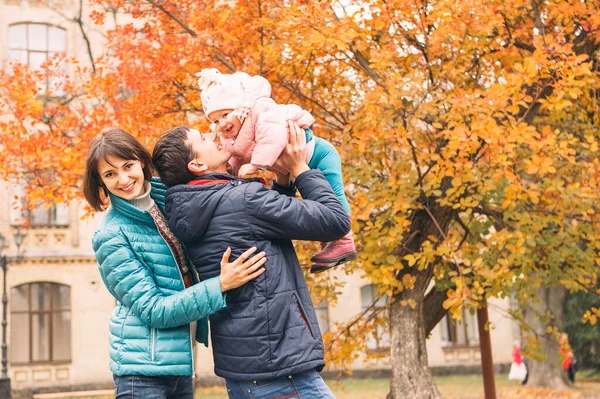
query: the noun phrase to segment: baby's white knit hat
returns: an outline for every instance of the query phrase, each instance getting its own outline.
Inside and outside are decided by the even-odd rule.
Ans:
[[[234,114],[243,120],[247,115],[252,105],[254,95],[244,86],[242,76],[237,76],[241,74],[249,77],[247,74],[239,72],[232,74],[222,74],[216,69],[208,67],[195,75],[199,77],[198,82],[201,92],[201,100],[206,116],[215,111],[226,109],[233,109]]]

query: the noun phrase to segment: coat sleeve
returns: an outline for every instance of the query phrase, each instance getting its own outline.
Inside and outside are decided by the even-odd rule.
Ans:
[[[296,180],[296,186],[304,200],[282,195],[259,184],[249,184],[245,193],[245,211],[249,218],[249,222],[254,235],[261,239],[287,239],[331,241],[341,238],[350,231],[350,218],[333,192],[329,184],[319,170],[310,170],[300,174]]]
[[[287,129],[287,123],[284,114],[277,112],[277,108],[267,111],[260,116],[255,127],[255,144],[250,163],[255,166],[268,167],[272,166],[286,146],[288,138]]]
[[[285,110],[286,120],[290,119],[295,121],[300,127],[304,129],[309,128],[315,123],[315,119],[309,112],[304,110],[299,106],[295,104],[284,104]]]
[[[147,266],[139,260],[132,250],[125,236],[121,232],[107,231],[100,231],[95,234],[93,241],[93,248],[96,256],[103,281],[113,296],[121,303],[126,306],[148,326],[161,329],[177,327],[198,320],[202,319],[226,306],[224,296],[221,291],[218,277],[206,280],[175,294],[167,295],[157,286],[154,276]]]
[[[295,184],[292,181],[289,186],[284,186],[277,183],[274,179],[271,186],[271,189],[280,194],[292,197],[295,197],[297,192]]]

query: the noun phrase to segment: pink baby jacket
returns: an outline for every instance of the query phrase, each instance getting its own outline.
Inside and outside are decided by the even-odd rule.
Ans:
[[[252,80],[255,99],[236,138],[232,139],[226,139],[223,143],[226,150],[232,153],[231,164],[236,172],[241,165],[249,163],[260,168],[271,167],[280,155],[287,143],[288,137],[287,120],[293,120],[303,129],[309,128],[315,121],[312,115],[297,105],[291,104],[277,104],[271,97],[271,87],[268,81],[262,77],[254,76]],[[310,159],[314,151],[314,139],[307,144],[307,163]]]

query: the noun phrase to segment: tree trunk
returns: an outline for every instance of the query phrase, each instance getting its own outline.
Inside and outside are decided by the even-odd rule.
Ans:
[[[564,390],[568,389],[564,373],[562,369],[562,365],[557,338],[546,330],[548,325],[560,328],[562,324],[563,316],[563,305],[566,295],[566,290],[564,286],[548,287],[542,284],[538,290],[539,302],[531,304],[524,309],[525,322],[533,331],[528,334],[535,334],[540,341],[545,358],[541,361],[537,361],[532,358],[529,362],[528,369],[529,373],[527,387],[540,387],[549,388],[555,390]],[[540,315],[549,314],[553,316],[552,320],[548,324],[541,320]]]
[[[390,308],[391,355],[392,373],[390,385],[391,391],[391,398],[396,399],[410,398],[415,399],[428,399],[441,398],[434,382],[428,364],[423,308],[424,304],[424,297],[413,290],[407,290],[395,296]],[[402,306],[399,301],[413,299],[416,303],[415,310],[408,306]]]

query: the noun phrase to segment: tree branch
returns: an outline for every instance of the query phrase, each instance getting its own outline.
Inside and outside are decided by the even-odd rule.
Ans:
[[[357,316],[356,316],[354,320],[347,325],[346,325],[344,329],[340,331],[336,334],[336,338],[344,335],[345,334],[349,333],[351,329],[367,315],[369,315],[369,317],[365,319],[368,320],[387,308],[385,307],[376,306],[377,302],[381,299],[382,295],[378,295],[372,302],[372,303]],[[329,342],[328,351],[334,343],[335,343],[336,339],[332,339],[330,343]]]
[[[79,5],[79,12],[78,16],[75,21],[79,27],[81,33],[86,44],[87,52],[92,66],[92,70],[95,75],[96,71],[96,68],[93,55],[90,41],[84,29],[82,16],[83,14],[83,0],[80,0]]]
[[[51,6],[49,2],[46,3],[46,6],[66,20],[73,23],[77,24],[84,40],[86,43],[87,54],[88,54],[91,64],[93,73],[96,74],[96,68],[94,59],[89,38],[84,29],[83,18],[83,0],[80,0],[79,5],[78,16],[73,18],[66,15],[59,10]]]
[[[168,16],[172,19],[178,24],[189,34],[194,38],[198,37],[195,31],[194,31],[186,24],[162,5],[153,0],[146,0],[147,2],[157,8]]]

